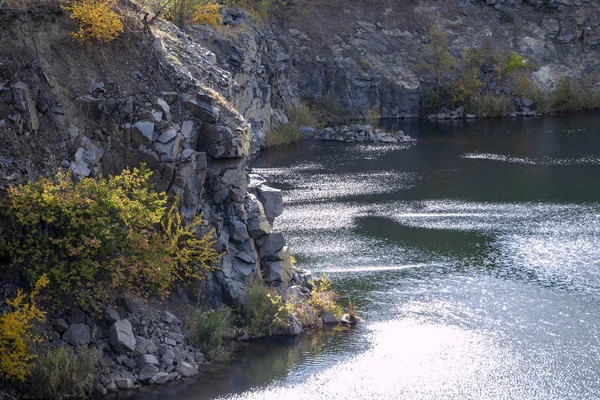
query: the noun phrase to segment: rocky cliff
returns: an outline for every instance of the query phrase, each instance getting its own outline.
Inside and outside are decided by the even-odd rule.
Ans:
[[[258,276],[274,286],[287,286],[292,278],[291,260],[283,235],[272,230],[273,219],[281,213],[281,193],[260,180],[251,181],[246,169],[251,145],[251,125],[228,101],[239,87],[229,72],[217,66],[215,55],[170,23],[158,21],[150,32],[134,27],[112,44],[83,47],[74,43],[68,36],[72,26],[66,15],[48,12],[35,15],[28,14],[18,15],[0,25],[0,135],[3,145],[0,151],[0,183],[3,187],[44,176],[53,176],[59,169],[70,170],[78,178],[118,173],[125,168],[145,163],[154,171],[153,179],[158,189],[181,197],[183,215],[189,219],[201,212],[208,228],[215,228],[219,249],[224,253],[219,270],[205,281],[204,294],[213,304],[243,300],[245,284]],[[252,106],[249,98],[249,108],[264,114],[262,103]]]

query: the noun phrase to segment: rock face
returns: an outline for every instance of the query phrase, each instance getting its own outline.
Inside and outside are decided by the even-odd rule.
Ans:
[[[89,344],[91,339],[91,334],[90,327],[85,324],[79,323],[71,325],[63,335],[63,340],[68,343],[74,346],[79,346]]]

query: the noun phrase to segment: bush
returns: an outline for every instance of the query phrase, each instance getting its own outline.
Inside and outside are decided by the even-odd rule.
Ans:
[[[123,28],[121,17],[112,10],[116,5],[116,0],[80,0],[72,3],[64,8],[71,13],[71,18],[78,20],[79,30],[70,34],[80,43],[85,43],[92,39],[95,39],[104,42],[109,42],[113,40],[122,32]]]
[[[474,98],[472,103],[468,109],[472,109],[475,114],[482,117],[500,117],[508,115],[514,110],[511,99],[506,96],[496,96],[489,94],[485,94]]]
[[[222,24],[221,7],[218,3],[207,3],[205,4],[201,4],[196,7],[194,14],[193,19],[195,23],[210,25],[210,26],[215,27]]]
[[[245,321],[248,332],[251,336],[258,337],[272,334],[273,330],[288,323],[288,320],[293,311],[293,306],[285,304],[281,296],[273,289],[266,286],[260,281],[256,280],[249,285],[246,291],[247,297],[247,301],[244,307]]]
[[[61,346],[58,350],[50,349],[44,354],[39,356],[35,371],[35,390],[38,398],[53,400],[59,400],[71,398],[84,399],[89,398],[93,387],[95,366],[99,362],[100,357],[97,351],[84,347],[80,348],[76,353],[71,350]]]
[[[30,376],[33,366],[30,361],[34,358],[31,352],[30,344],[40,341],[39,337],[33,333],[32,321],[43,321],[45,313],[37,308],[36,298],[42,288],[48,284],[48,279],[46,275],[42,275],[35,285],[29,297],[29,302],[25,302],[25,295],[21,289],[18,290],[17,295],[13,300],[7,300],[7,302],[13,309],[11,312],[7,312],[0,316],[0,378],[12,381],[19,381],[23,382]]]
[[[73,185],[70,174],[58,173],[56,182],[44,179],[8,189],[8,203],[3,212],[16,220],[15,237],[8,242],[7,249],[13,265],[22,267],[32,282],[47,273],[54,289],[62,300],[70,299],[83,308],[104,304],[123,291],[145,297],[151,293],[166,295],[177,281],[186,278],[200,278],[220,256],[212,247],[214,241],[209,234],[197,239],[196,231],[202,222],[199,216],[188,226],[184,226],[175,202],[167,212],[167,198],[165,193],[156,193],[149,180],[152,173],[142,165],[141,169],[126,170],[116,176],[95,180],[86,178]]]
[[[302,136],[299,130],[300,126],[316,126],[317,122],[314,116],[309,108],[304,106],[292,108],[289,112],[289,123],[278,127],[268,132],[265,139],[267,147],[271,147],[295,142],[300,140]]]
[[[189,320],[187,332],[191,344],[197,348],[211,360],[218,361],[222,361],[226,360],[230,357],[232,350],[232,346],[228,345],[225,338],[232,333],[234,319],[231,309],[227,307],[222,307],[218,309],[208,311],[196,310]]]
[[[331,290],[331,283],[325,275],[317,279],[313,279],[311,282],[312,287],[313,287],[309,301],[311,307],[317,314],[321,315],[323,311],[327,311],[339,318],[344,313],[341,307],[336,301],[338,297],[336,293]]]
[[[338,100],[333,98],[331,94],[328,93],[309,103],[309,107],[314,119],[321,125],[325,125],[331,123],[339,123],[346,122],[352,118],[352,112]]]
[[[522,68],[526,67],[527,65],[526,59],[515,52],[512,52],[505,64],[504,70],[504,74],[506,75],[510,73],[511,71]]]

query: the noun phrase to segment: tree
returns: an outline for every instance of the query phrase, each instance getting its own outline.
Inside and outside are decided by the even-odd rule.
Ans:
[[[439,98],[441,83],[442,81],[455,63],[455,59],[450,53],[448,49],[449,45],[448,36],[447,32],[441,31],[436,28],[432,28],[429,35],[427,37],[427,42],[425,45],[425,55],[426,67],[433,78],[435,82],[436,93]]]

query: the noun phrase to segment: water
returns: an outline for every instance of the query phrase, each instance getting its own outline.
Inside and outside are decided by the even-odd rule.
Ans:
[[[600,115],[580,115],[532,120],[479,121],[441,124],[407,122],[400,127],[420,141],[413,148],[327,142],[306,142],[286,148],[268,151],[256,162],[255,169],[284,191],[285,212],[275,224],[283,231],[300,266],[328,274],[341,296],[353,300],[366,322],[354,330],[341,328],[314,333],[292,341],[257,345],[241,351],[240,358],[195,382],[154,392],[155,398],[200,399],[362,399],[600,399],[600,313],[600,186]]]

